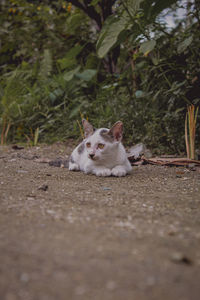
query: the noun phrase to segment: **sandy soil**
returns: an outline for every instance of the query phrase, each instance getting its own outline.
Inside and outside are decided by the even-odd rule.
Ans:
[[[173,168],[147,165],[133,168],[132,174],[124,178],[100,178],[78,172],[70,172],[65,168],[53,167],[41,162],[42,158],[54,159],[59,157],[64,158],[70,153],[72,147],[57,144],[52,146],[43,146],[19,150],[15,150],[10,147],[0,147],[0,300],[72,300],[76,299],[97,300],[171,300],[175,299],[188,300],[200,300],[200,169]]]

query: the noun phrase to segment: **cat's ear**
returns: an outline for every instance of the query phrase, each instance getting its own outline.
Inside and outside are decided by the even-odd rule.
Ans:
[[[83,119],[82,122],[83,125],[85,138],[86,138],[93,134],[94,130],[92,125],[85,119]]]
[[[123,123],[120,121],[119,121],[115,123],[109,131],[108,134],[109,135],[116,141],[119,142],[122,140],[123,134]]]

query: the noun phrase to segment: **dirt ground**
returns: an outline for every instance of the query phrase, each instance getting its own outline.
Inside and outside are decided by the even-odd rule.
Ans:
[[[134,167],[131,175],[123,178],[102,178],[77,172],[71,172],[64,168],[54,167],[40,161],[45,159],[66,158],[71,150],[71,146],[57,144],[50,146],[44,146],[15,150],[10,146],[0,148],[0,300],[72,300],[76,299],[93,300],[178,300],[200,300],[200,168],[193,169],[149,165]]]

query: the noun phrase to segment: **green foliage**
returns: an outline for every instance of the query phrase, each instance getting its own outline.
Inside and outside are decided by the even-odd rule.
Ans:
[[[110,18],[106,21],[99,37],[99,39],[97,43],[97,53],[100,58],[106,57],[105,56],[113,46],[115,46],[119,38],[120,34],[129,25],[126,12],[125,12],[122,17],[118,18],[115,16],[110,16]]]
[[[129,0],[121,1],[113,1],[114,6],[102,6],[103,1],[71,1],[74,6],[65,1],[17,1],[2,1],[2,9],[0,13],[0,34],[2,45],[0,52],[0,130],[3,143],[8,138],[10,142],[21,141],[26,141],[30,144],[34,144],[79,137],[80,133],[77,121],[80,117],[80,113],[88,117],[95,127],[104,126],[110,126],[119,119],[125,123],[125,141],[131,144],[143,141],[156,152],[184,152],[184,119],[188,104],[200,105],[200,74],[199,7],[194,2],[190,9],[186,22],[178,22],[174,28],[167,28],[162,15],[166,13],[165,9],[178,2],[174,0],[162,1]],[[199,143],[199,124],[197,124],[197,143]],[[176,12],[176,6],[172,6],[172,12]]]
[[[40,80],[45,80],[47,77],[51,75],[52,69],[52,58],[51,53],[49,49],[45,49],[44,52],[42,60],[40,66],[40,70],[38,76],[42,79]]]
[[[143,42],[140,47],[140,51],[146,56],[153,50],[154,50],[154,49],[156,45],[156,41],[154,40],[149,40],[144,42]]]

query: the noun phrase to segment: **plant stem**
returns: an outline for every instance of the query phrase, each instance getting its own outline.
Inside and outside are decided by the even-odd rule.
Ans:
[[[5,144],[7,142],[7,138],[9,130],[11,126],[11,125],[10,121],[7,126],[7,128],[5,132]]]
[[[3,117],[3,126],[1,134],[1,145],[5,144],[4,143],[4,138],[6,127],[6,117]]]

